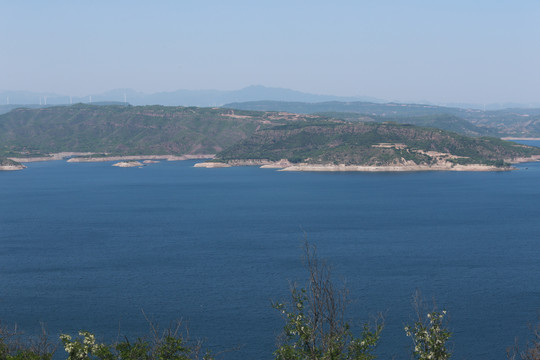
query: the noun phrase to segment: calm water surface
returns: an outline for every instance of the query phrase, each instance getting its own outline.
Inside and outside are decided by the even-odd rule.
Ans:
[[[287,300],[289,281],[306,279],[301,260],[301,241],[304,235],[318,247],[319,255],[332,264],[336,281],[346,280],[354,302],[349,306],[350,316],[363,321],[383,311],[386,325],[378,352],[381,358],[409,359],[409,340],[404,335],[402,326],[412,318],[411,294],[418,288],[427,300],[435,299],[439,307],[447,309],[454,335],[452,345],[456,359],[505,359],[505,350],[517,336],[524,339],[540,308],[540,163],[522,164],[519,171],[490,173],[425,172],[393,174],[290,173],[252,167],[217,169],[192,168],[194,162],[163,162],[142,168],[117,169],[109,163],[80,164],[59,162],[32,163],[22,172],[0,172],[0,319],[4,325],[16,323],[28,333],[36,332],[42,321],[53,335],[87,329],[106,339],[115,339],[119,333],[134,336],[148,334],[147,317],[165,327],[178,318],[188,323],[192,336],[208,339],[206,344],[216,351],[240,344],[242,350],[225,355],[225,359],[271,359],[276,337],[283,324],[278,313],[271,308],[271,300]]]

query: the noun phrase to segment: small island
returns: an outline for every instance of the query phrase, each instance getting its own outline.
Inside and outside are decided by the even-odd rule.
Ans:
[[[123,161],[113,164],[112,166],[124,168],[133,167],[142,167],[143,165],[144,164],[138,161]]]

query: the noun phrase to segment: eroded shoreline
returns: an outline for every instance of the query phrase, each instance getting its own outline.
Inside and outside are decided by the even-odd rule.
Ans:
[[[206,168],[222,168],[238,166],[256,166],[284,171],[327,172],[403,172],[426,171],[468,171],[472,172],[503,171],[515,170],[515,167],[499,167],[481,164],[461,165],[448,162],[442,162],[431,165],[418,165],[410,162],[406,163],[382,166],[375,166],[336,164],[324,164],[292,163],[285,159],[274,161],[259,159],[248,159],[244,160],[231,160],[227,162],[204,162],[196,163],[193,167]],[[24,158],[9,157],[9,159],[22,163],[61,160],[68,158],[67,162],[96,162],[119,161],[125,162],[143,160],[148,160],[144,163],[149,163],[155,160],[178,161],[204,159],[213,159],[216,154],[158,155],[101,156],[92,157],[93,153],[62,152],[52,154],[48,156]],[[504,160],[512,164],[540,161],[540,155]],[[24,164],[14,166],[0,166],[0,170],[8,171],[25,169]]]
[[[9,159],[20,163],[24,163],[48,161],[62,160],[68,158],[67,162],[98,162],[115,161],[158,160],[177,161],[197,159],[206,159],[213,158],[216,154],[199,154],[195,155],[191,154],[183,155],[150,155],[116,156],[100,156],[92,157],[95,153],[64,152],[63,152],[51,154],[49,156],[33,157],[25,158],[9,157]]]
[[[149,160],[155,160],[178,161],[198,159],[205,159],[212,158],[216,155],[212,154],[201,154],[199,155],[179,155],[181,156],[173,155],[147,155],[119,156],[93,157],[75,157],[71,158],[66,162],[93,162],[116,161],[126,161]]]
[[[122,156],[99,156],[93,157],[94,153],[68,152],[62,152],[58,153],[53,153],[48,156],[26,157],[25,158],[15,157],[7,158],[21,164],[13,165],[4,165],[0,166],[0,171],[11,171],[22,170],[26,168],[25,163],[63,160],[68,158],[67,162],[97,162],[118,161],[129,164],[129,166],[115,164],[115,166],[122,167],[133,167],[132,163],[139,161],[139,160],[144,162],[139,166],[160,162],[156,160],[177,161],[200,159],[212,159],[216,154],[199,154],[195,155],[191,154],[183,155],[144,155]]]
[[[380,166],[349,165],[343,164],[312,164],[304,163],[294,164],[285,159],[278,161],[273,161],[258,159],[250,159],[246,160],[231,160],[226,163],[214,162],[203,162],[195,164],[194,167],[215,168],[221,168],[237,166],[258,166],[261,168],[269,168],[278,169],[278,171],[295,171],[318,172],[404,172],[427,171],[465,171],[469,172],[506,171],[516,170],[518,168],[512,167],[499,167],[488,165],[479,164],[463,165],[446,162],[437,163],[433,165],[421,165],[410,163]],[[506,161],[512,164],[540,161],[540,154],[535,156],[512,159]]]

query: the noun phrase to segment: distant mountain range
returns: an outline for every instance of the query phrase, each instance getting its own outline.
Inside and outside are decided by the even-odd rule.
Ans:
[[[124,102],[134,105],[194,106],[203,107],[217,107],[227,103],[263,100],[313,102],[336,101],[361,101],[382,102],[383,100],[367,97],[347,97],[311,94],[288,89],[259,86],[251,86],[238,90],[227,91],[217,90],[178,90],[170,92],[162,92],[147,94],[129,89],[117,89],[98,94],[92,94],[82,97],[72,97],[60,94],[19,91],[0,91],[0,104],[5,105],[13,104],[24,105],[58,105],[76,103],[115,102]]]
[[[0,90],[0,111],[6,113],[4,105],[56,105],[80,103],[111,102],[128,103],[132,105],[196,106],[201,107],[218,107],[228,103],[258,101],[277,101],[314,103],[335,101],[344,102],[355,102],[388,103],[388,100],[364,96],[345,97],[341,96],[313,94],[282,88],[268,87],[258,85],[246,87],[238,90],[225,91],[221,90],[179,90],[167,92],[160,92],[148,94],[130,89],[116,89],[101,93],[89,94],[81,97],[45,92],[16,91]],[[540,103],[532,104],[507,103],[485,104],[463,103],[433,104],[427,103],[427,105],[436,105],[451,108],[490,110],[497,110],[509,108],[540,108]]]

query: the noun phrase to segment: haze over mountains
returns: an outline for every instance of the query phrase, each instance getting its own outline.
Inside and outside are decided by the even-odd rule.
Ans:
[[[512,108],[489,111],[417,104],[384,103],[362,102],[323,102],[317,103],[270,101],[255,101],[253,102],[233,103],[224,105],[226,108],[263,111],[280,111],[303,114],[315,114],[350,121],[361,121],[394,122],[439,128],[473,136],[520,137],[540,137],[540,108]]]
[[[6,105],[11,105],[10,109],[14,108],[14,105],[57,105],[75,103],[115,102],[122,103],[126,102],[132,105],[198,106],[203,107],[221,106],[230,103],[257,101],[278,101],[315,103],[335,101],[344,102],[359,102],[383,103],[392,102],[392,99],[383,99],[366,96],[341,96],[314,94],[283,88],[269,87],[254,85],[237,90],[187,90],[183,89],[167,92],[145,93],[129,89],[116,89],[101,93],[89,94],[85,96],[73,96],[48,92],[0,90],[0,105],[2,112],[6,112]],[[427,101],[414,101],[414,103],[452,107],[488,110],[496,110],[508,108],[527,108],[540,107],[540,103],[495,103],[491,104],[457,103],[434,104]]]
[[[0,103],[5,104],[28,104],[55,105],[75,103],[106,102],[125,102],[134,105],[194,106],[203,107],[220,106],[227,103],[264,100],[287,101],[315,102],[334,101],[362,101],[381,102],[385,100],[367,97],[345,97],[330,95],[322,95],[306,93],[289,89],[258,86],[251,86],[240,89],[228,91],[220,90],[180,90],[148,94],[129,89],[117,89],[97,94],[92,94],[82,97],[78,97],[60,94],[19,91],[0,91]]]
[[[440,128],[472,136],[521,137],[540,137],[540,105],[536,108],[519,107],[491,110],[424,104],[384,102],[380,99],[347,97],[310,94],[288,89],[259,86],[252,86],[232,91],[206,90],[182,90],[149,94],[120,89],[93,95],[83,98],[41,93],[0,91],[0,100],[3,96],[8,104],[0,105],[0,114],[6,113],[18,107],[37,108],[80,103],[91,103],[95,105],[126,105],[145,106],[149,104],[172,106],[218,107],[247,110],[287,112],[301,114],[314,114],[337,119],[356,122],[360,121],[393,122]]]

